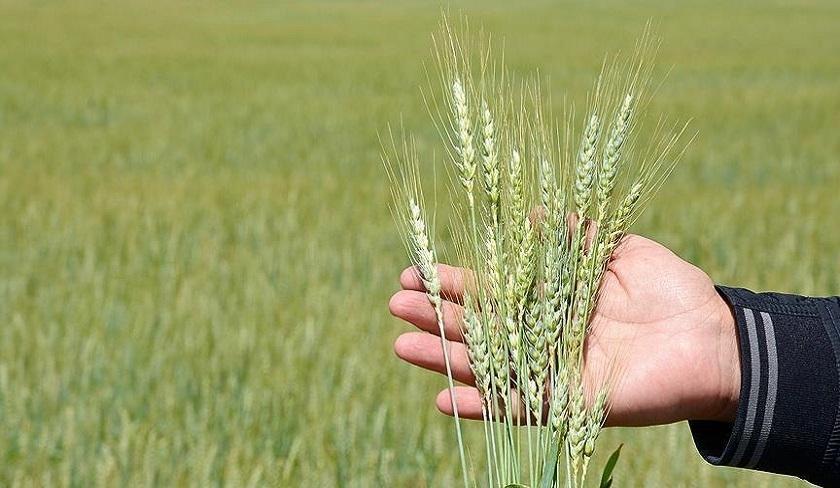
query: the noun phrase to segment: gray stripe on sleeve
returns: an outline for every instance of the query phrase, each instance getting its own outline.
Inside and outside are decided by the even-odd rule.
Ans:
[[[765,409],[765,413],[759,437],[755,450],[751,459],[745,466],[747,468],[754,468],[760,459],[767,442],[772,425],[777,392],[778,380],[778,361],[774,328],[771,316],[765,312],[760,313],[764,327],[768,359],[768,389]]]
[[[734,466],[741,466],[741,462],[751,438],[757,411],[757,398],[759,390],[760,376],[760,366],[759,347],[757,335],[755,318],[752,309],[743,308],[747,325],[750,350],[751,378],[750,389],[747,406],[747,414],[744,427],[738,448],[735,453],[729,465]]]

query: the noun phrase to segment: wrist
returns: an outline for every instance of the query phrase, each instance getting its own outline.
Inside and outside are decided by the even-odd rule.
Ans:
[[[739,404],[741,385],[741,366],[737,327],[731,307],[721,295],[716,293],[715,311],[711,321],[714,327],[716,338],[716,355],[718,382],[718,389],[713,393],[715,406],[709,413],[709,420],[728,422],[734,421]]]

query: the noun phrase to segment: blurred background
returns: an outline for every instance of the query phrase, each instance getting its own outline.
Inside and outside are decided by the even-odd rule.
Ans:
[[[407,327],[389,316],[386,303],[407,260],[387,208],[388,190],[379,157],[378,134],[400,119],[422,142],[435,143],[437,137],[419,95],[442,5],[436,2],[41,2],[0,1],[0,486],[192,485],[197,486],[455,486],[460,479],[451,421],[437,413],[432,402],[444,379],[413,369],[395,359],[390,344]],[[453,2],[450,6],[505,41],[507,60],[517,74],[539,69],[554,100],[582,101],[607,52],[628,51],[650,18],[664,40],[657,60],[659,76],[669,72],[650,110],[691,122],[698,136],[674,174],[633,230],[664,243],[722,283],[808,294],[840,294],[840,198],[840,3],[814,0],[797,2]],[[602,452],[626,442],[616,486],[800,486],[793,480],[704,465],[684,424],[648,429],[611,429],[601,438]],[[482,428],[473,424],[467,435],[479,441]]]

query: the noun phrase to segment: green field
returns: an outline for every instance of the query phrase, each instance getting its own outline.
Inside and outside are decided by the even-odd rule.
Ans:
[[[0,486],[248,485],[253,486],[457,486],[460,477],[451,421],[436,412],[432,399],[444,381],[398,362],[390,345],[405,326],[389,316],[386,303],[407,260],[387,208],[388,189],[380,163],[377,133],[400,119],[428,145],[436,140],[419,95],[440,3],[0,2]],[[473,2],[454,5],[506,42],[509,65],[520,74],[539,68],[554,98],[582,101],[606,51],[628,50],[650,17],[665,40],[658,58],[659,74],[670,71],[651,108],[675,119],[693,118],[698,135],[679,168],[633,231],[658,239],[723,283],[812,294],[840,294],[840,197],[840,5],[829,0],[794,2],[637,3]],[[601,440],[605,450],[626,441],[617,486],[798,486],[789,480],[706,466],[694,449],[686,424],[658,428],[608,431]],[[472,425],[468,437],[479,441],[482,428]]]

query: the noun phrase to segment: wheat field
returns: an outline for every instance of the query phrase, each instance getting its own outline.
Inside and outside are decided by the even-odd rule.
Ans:
[[[389,190],[379,158],[378,134],[400,118],[428,146],[438,140],[419,95],[441,4],[421,2],[0,2],[0,486],[457,486],[461,477],[450,420],[437,413],[432,399],[445,380],[401,364],[390,346],[405,326],[388,315],[387,302],[407,259],[388,210]],[[651,17],[664,41],[658,57],[660,85],[651,108],[691,122],[698,135],[674,174],[632,230],[661,241],[722,283],[811,294],[840,294],[840,230],[834,225],[840,212],[840,34],[840,6],[833,2],[638,2],[539,2],[459,2],[452,5],[505,41],[507,64],[524,73],[539,69],[558,107],[563,96],[581,103],[605,53],[628,48]],[[616,474],[616,486],[801,486],[794,480],[706,466],[696,453],[685,424],[646,429],[609,429],[600,440],[605,453],[626,442]],[[468,442],[481,436],[480,426],[467,426]]]

